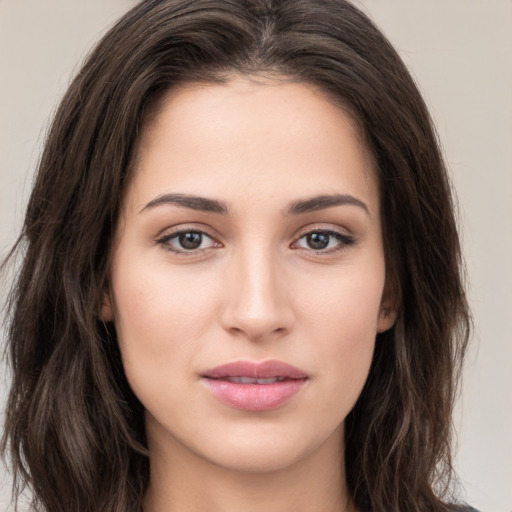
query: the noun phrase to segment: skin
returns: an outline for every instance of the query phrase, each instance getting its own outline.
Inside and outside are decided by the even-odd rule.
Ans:
[[[377,333],[392,327],[396,315],[387,291],[376,173],[351,117],[310,85],[234,76],[228,84],[183,86],[168,93],[147,121],[139,141],[135,172],[125,195],[111,263],[111,294],[105,297],[101,319],[115,322],[127,380],[146,409],[147,438],[151,456],[151,480],[145,500],[146,511],[298,512],[354,510],[346,489],[343,450],[344,420],[358,398],[368,374]],[[308,374],[307,382],[296,396],[275,410],[259,412],[243,411],[219,402],[201,382],[201,373],[218,365],[242,359],[257,362],[275,359],[294,365]],[[165,202],[148,206],[163,194],[188,194],[217,200],[226,204],[227,214],[203,211]],[[364,204],[343,204],[294,215],[287,211],[292,203],[318,195],[349,195]],[[175,231],[204,231],[199,248],[186,251]],[[326,249],[314,249],[306,234],[326,230],[340,234],[324,236]]]

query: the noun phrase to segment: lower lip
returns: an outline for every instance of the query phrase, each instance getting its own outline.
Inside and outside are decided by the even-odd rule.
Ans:
[[[269,384],[241,384],[219,379],[203,378],[202,381],[210,392],[220,401],[225,404],[241,410],[252,411],[266,411],[275,409],[283,405],[292,399],[302,388],[306,384],[306,379],[291,379]]]

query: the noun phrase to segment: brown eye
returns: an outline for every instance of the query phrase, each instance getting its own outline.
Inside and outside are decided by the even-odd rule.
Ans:
[[[191,230],[184,230],[165,235],[156,242],[165,248],[164,249],[172,252],[185,254],[215,247],[219,245],[213,238],[201,231]]]
[[[355,243],[355,239],[351,236],[337,231],[320,231],[312,231],[300,237],[296,243],[296,247],[303,249],[308,249],[327,253],[341,249],[346,248],[346,247]]]
[[[189,232],[185,233],[178,234],[178,241],[182,248],[189,250],[196,249],[200,247],[202,242],[203,236],[201,233],[195,232]]]
[[[313,249],[318,250],[324,249],[328,247],[331,235],[324,233],[309,233],[306,237],[306,242],[309,247]]]

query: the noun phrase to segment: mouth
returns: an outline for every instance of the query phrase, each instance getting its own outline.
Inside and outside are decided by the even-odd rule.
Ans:
[[[201,381],[212,395],[222,403],[234,408],[246,411],[266,411],[278,408],[292,400],[302,389],[308,380],[308,375],[294,366],[279,361],[271,360],[260,363],[255,363],[247,361],[237,361],[216,367],[207,371],[201,375]]]
[[[230,382],[241,384],[257,384],[261,385],[272,384],[276,382],[281,382],[287,379],[281,376],[270,378],[255,378],[243,376],[237,377],[225,377],[218,380],[224,380]]]

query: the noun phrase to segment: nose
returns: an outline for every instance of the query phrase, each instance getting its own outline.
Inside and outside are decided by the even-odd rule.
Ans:
[[[252,341],[261,341],[283,336],[291,330],[294,319],[292,304],[289,299],[290,289],[287,277],[277,257],[273,256],[270,249],[261,248],[257,251],[246,251],[240,254],[230,266],[226,286],[228,290],[227,297],[221,319],[224,329],[235,335],[243,336]]]

